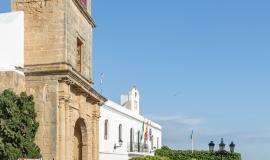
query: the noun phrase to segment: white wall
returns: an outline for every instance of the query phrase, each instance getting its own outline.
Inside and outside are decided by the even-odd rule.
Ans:
[[[23,67],[24,65],[24,13],[22,12],[12,12],[8,13],[1,13],[0,16],[0,71],[13,70],[15,70],[15,66],[19,67]]]
[[[134,130],[134,142],[137,142],[137,132],[142,130],[143,120],[150,121],[143,117],[111,101],[107,101],[104,106],[102,106],[100,110],[101,114],[100,122],[100,129],[99,133],[100,141],[100,160],[128,160],[128,156],[127,147],[129,141],[130,143],[130,129],[133,128]],[[154,136],[154,146],[157,147],[157,137],[159,137],[159,148],[162,144],[161,126],[151,121],[151,125],[148,125],[152,128],[152,132]],[[114,145],[117,144],[118,146],[118,130],[119,124],[122,124],[122,135],[123,145],[115,150],[114,149]],[[108,140],[104,140],[104,123],[107,118],[109,122],[109,131]],[[148,142],[149,146],[150,148],[150,142]]]

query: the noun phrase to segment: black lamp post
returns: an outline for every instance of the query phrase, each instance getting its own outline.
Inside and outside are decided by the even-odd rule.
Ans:
[[[220,152],[224,152],[225,150],[225,145],[227,145],[223,142],[223,138],[221,138],[221,143],[219,145],[219,150]]]
[[[221,141],[219,145],[219,149],[216,153],[218,154],[216,155],[219,155],[221,160],[223,160],[223,156],[229,153],[225,150],[225,148],[226,144],[224,142],[222,137],[221,140]],[[214,148],[215,144],[213,141],[210,141],[209,145],[208,143],[209,148],[209,152],[212,153],[214,152]],[[230,145],[229,144],[230,149],[230,153],[234,153],[235,145],[232,141]]]
[[[231,143],[229,146],[230,148],[230,152],[233,153],[234,153],[235,144],[232,142]]]
[[[221,160],[223,160],[223,154],[225,154],[225,145],[227,145],[223,142],[223,138],[221,138],[221,141],[219,145],[219,153],[221,157]]]
[[[213,153],[214,152],[214,148],[215,144],[212,140],[208,145],[209,147],[209,152]]]

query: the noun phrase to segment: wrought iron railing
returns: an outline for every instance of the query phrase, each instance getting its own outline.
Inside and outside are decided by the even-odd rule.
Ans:
[[[132,142],[128,142],[127,147],[127,151],[130,152],[149,152],[149,145],[144,143]]]

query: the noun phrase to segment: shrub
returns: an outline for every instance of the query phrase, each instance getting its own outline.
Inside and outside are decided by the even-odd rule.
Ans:
[[[159,156],[168,157],[169,159],[170,160],[220,160],[221,158],[221,154],[219,152],[211,153],[208,151],[194,151],[193,153],[190,151],[172,150],[170,148],[166,147],[162,147],[161,149],[156,150],[155,155]],[[223,156],[223,160],[241,160],[241,155],[238,153],[234,153],[232,154],[228,152],[225,152],[222,156]]]
[[[143,157],[138,157],[132,158],[129,160],[169,160],[169,159],[165,157],[155,156],[147,156]]]
[[[33,96],[27,96],[26,93],[21,93],[20,96],[17,95],[11,91],[5,90],[0,96],[0,155],[1,159],[16,160],[19,158],[39,158],[41,157],[39,148],[34,142],[35,135],[37,131],[39,125],[36,121],[36,115],[34,107]]]

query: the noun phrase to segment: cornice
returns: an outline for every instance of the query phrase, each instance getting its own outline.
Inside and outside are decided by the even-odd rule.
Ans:
[[[76,90],[82,94],[90,101],[94,104],[98,104],[100,106],[104,104],[107,100],[107,99],[96,91],[91,85],[91,83],[89,83],[89,81],[84,80],[84,78],[75,72],[70,70],[51,70],[49,71],[43,71],[25,72],[25,76],[46,76],[51,75],[58,76],[58,80],[63,81],[64,81],[69,85],[70,85],[76,89]]]
[[[49,73],[51,75],[55,74],[57,75],[62,73],[62,71],[64,75],[65,74],[67,70],[72,70],[73,73],[77,75],[77,77],[79,77],[84,81],[87,83],[93,84],[92,80],[90,80],[83,76],[78,72],[77,72],[71,64],[66,62],[58,62],[54,63],[50,63],[38,64],[25,65],[23,69],[23,73],[24,72],[28,74],[30,73],[33,74],[37,75],[39,74],[43,75],[45,73]],[[53,73],[54,72],[56,73]]]
[[[72,0],[79,10],[87,20],[89,23],[90,24],[91,24],[94,29],[96,26],[96,24],[92,17],[90,15],[85,8],[84,9],[78,0]]]

